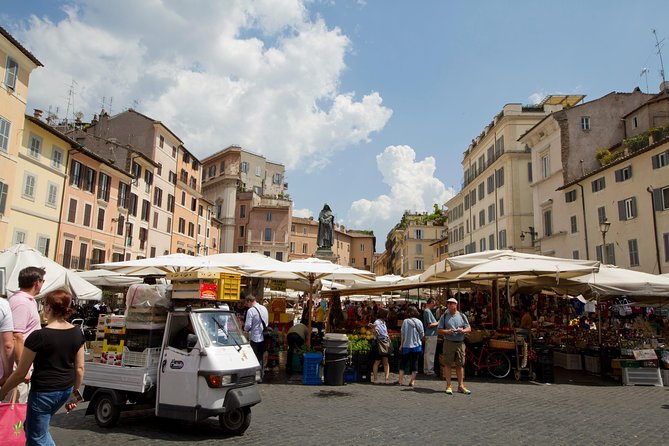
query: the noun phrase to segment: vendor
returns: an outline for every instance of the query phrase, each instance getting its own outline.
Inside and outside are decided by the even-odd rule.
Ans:
[[[524,329],[528,330],[532,328],[532,317],[529,308],[525,307],[523,311],[523,313],[519,326],[520,329]]]
[[[288,374],[292,373],[293,363],[293,358],[295,351],[303,346],[307,337],[308,331],[308,327],[302,323],[298,323],[289,329],[287,333],[286,339],[288,347],[287,360],[287,365],[286,369]]]

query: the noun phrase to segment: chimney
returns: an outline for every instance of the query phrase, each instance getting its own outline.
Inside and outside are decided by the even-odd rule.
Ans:
[[[666,90],[669,90],[669,81],[665,81],[660,84],[660,92],[662,92]]]
[[[34,115],[33,113],[34,118],[39,119],[41,119],[43,112],[42,110],[38,109],[34,109]]]

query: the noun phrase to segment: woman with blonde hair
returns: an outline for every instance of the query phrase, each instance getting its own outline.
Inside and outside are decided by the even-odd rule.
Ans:
[[[80,399],[79,388],[82,382],[84,371],[84,346],[85,340],[81,329],[66,321],[71,314],[72,295],[64,290],[55,290],[47,294],[43,299],[42,316],[48,323],[45,327],[30,334],[25,341],[24,350],[17,367],[0,390],[0,400],[4,399],[7,394],[23,380],[32,364],[34,368],[31,378],[31,386],[28,398],[26,418],[24,425],[27,446],[40,445],[55,445],[48,430],[51,417],[65,404],[68,411],[72,410]]]

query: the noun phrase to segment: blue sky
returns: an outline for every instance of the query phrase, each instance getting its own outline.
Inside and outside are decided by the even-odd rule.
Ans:
[[[338,222],[355,229],[373,229],[377,237],[377,252],[382,250],[386,235],[405,211],[429,211],[435,202],[442,203],[460,189],[462,152],[506,103],[535,103],[549,94],[584,94],[591,100],[613,91],[658,90],[660,65],[651,28],[656,28],[660,40],[669,37],[669,2],[577,1],[544,2],[530,1],[305,1],[296,0],[247,2],[195,0],[187,3],[176,1],[3,1],[0,22],[45,64],[31,76],[29,108],[56,109],[64,118],[69,88],[75,80],[74,108],[89,117],[100,110],[103,96],[114,114],[131,106],[163,122],[182,137],[190,151],[201,157],[234,143],[284,164],[297,216],[317,215],[325,202],[330,203]]]

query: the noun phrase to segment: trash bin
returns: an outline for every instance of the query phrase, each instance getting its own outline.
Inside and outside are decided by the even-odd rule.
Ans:
[[[348,338],[346,334],[329,333],[324,336],[323,342],[325,350],[324,384],[334,386],[344,385],[344,374],[348,357]]]

